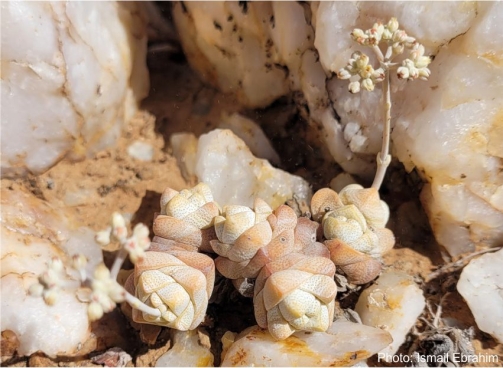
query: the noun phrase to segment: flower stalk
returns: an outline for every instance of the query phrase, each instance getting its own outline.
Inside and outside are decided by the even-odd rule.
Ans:
[[[431,61],[430,57],[424,55],[424,46],[417,42],[415,38],[408,35],[405,31],[400,29],[397,19],[393,17],[386,25],[377,22],[369,30],[354,29],[351,35],[354,41],[363,46],[371,47],[379,63],[379,68],[375,69],[369,63],[369,56],[359,51],[353,53],[346,67],[339,70],[337,74],[338,78],[350,81],[348,88],[351,93],[358,93],[362,88],[370,92],[374,90],[376,83],[383,82],[383,97],[384,119],[382,147],[376,158],[377,168],[372,188],[380,189],[387,169],[391,161],[391,157],[389,153],[391,126],[391,113],[390,72],[396,70],[398,79],[414,80],[418,79],[427,80],[430,74],[428,66]],[[395,58],[403,53],[406,49],[410,50],[409,57],[402,60],[401,66],[394,62]],[[384,54],[381,48],[381,44],[387,48]]]

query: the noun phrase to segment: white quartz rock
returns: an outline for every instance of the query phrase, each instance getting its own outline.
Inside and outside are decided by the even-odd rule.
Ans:
[[[9,1],[1,3],[2,39],[2,60],[1,89],[2,107],[1,136],[2,152],[1,163],[2,175],[18,176],[27,172],[42,173],[64,157],[77,158],[88,156],[99,150],[114,144],[123,126],[134,114],[138,100],[146,96],[149,82],[145,61],[147,21],[139,4],[118,2],[34,2]]]
[[[222,118],[218,128],[223,129],[228,129],[244,141],[254,155],[259,158],[265,159],[273,164],[278,165],[280,164],[280,159],[277,153],[273,148],[271,143],[262,130],[259,125],[252,120],[237,113],[229,115],[225,114]]]
[[[129,156],[138,160],[149,162],[152,161],[154,153],[154,148],[149,144],[145,142],[138,141],[134,141],[128,148],[127,151]]]
[[[235,94],[241,102],[248,106],[255,107],[266,106],[282,95],[289,93],[288,81],[285,77],[285,71],[279,66],[275,64],[275,50],[271,41],[266,45],[268,33],[274,22],[272,3],[240,4],[236,2],[186,2],[174,4],[173,9],[174,18],[183,48],[191,65],[205,80],[218,87],[224,92]]]
[[[479,329],[493,336],[499,343],[503,343],[503,272],[502,268],[503,262],[503,250],[499,250],[498,252],[485,254],[471,261],[463,270],[457,285],[457,289],[466,301],[475,318],[475,320]]]
[[[203,135],[199,138],[197,155],[196,174],[200,182],[206,183],[211,189],[215,199],[220,206],[231,205],[243,205],[252,207],[256,197],[260,198],[267,202],[272,208],[276,208],[295,195],[301,199],[309,199],[311,194],[310,188],[307,182],[299,177],[273,167],[268,161],[254,157],[244,142],[229,130],[216,129],[209,133]]]
[[[284,340],[275,341],[267,331],[261,329],[257,326],[251,327],[242,332],[228,349],[221,366],[288,366],[292,367],[299,366],[351,366],[372,356],[391,342],[391,336],[385,331],[356,323],[346,322],[336,322],[325,332],[298,332]]]
[[[404,341],[409,331],[415,324],[418,318],[421,314],[425,306],[425,299],[421,290],[412,279],[411,277],[406,274],[394,271],[387,271],[380,276],[372,286],[364,290],[360,296],[355,308],[355,310],[361,318],[363,324],[370,326],[377,327],[389,332],[393,338],[393,342],[380,352],[389,356],[393,355],[399,348]]]
[[[41,297],[32,297],[27,293],[30,286],[37,282],[37,277],[47,269],[47,264],[53,256],[61,258],[64,264],[69,264],[71,256],[78,253],[85,255],[89,260],[87,271],[90,272],[102,259],[101,248],[94,242],[92,230],[85,228],[75,228],[75,225],[65,219],[64,213],[54,210],[44,202],[28,194],[22,192],[2,190],[1,238],[1,293],[2,331],[9,330],[15,333],[20,343],[18,350],[19,355],[28,355],[40,350],[49,356],[62,355],[71,355],[77,353],[80,345],[88,339],[90,334],[90,326],[87,315],[87,305],[78,301],[75,293],[77,284],[76,271],[68,270],[67,282],[76,285],[61,291],[55,305],[47,306]]]
[[[200,342],[197,330],[187,331],[182,331],[172,330],[172,342],[173,346],[157,360],[155,367],[213,367],[214,358],[213,354],[209,351],[209,346],[203,346]]]
[[[197,151],[198,139],[194,134],[190,133],[173,133],[170,138],[170,143],[173,151],[173,155],[177,160],[178,165],[182,174],[184,178],[188,181],[195,177],[195,171]]]

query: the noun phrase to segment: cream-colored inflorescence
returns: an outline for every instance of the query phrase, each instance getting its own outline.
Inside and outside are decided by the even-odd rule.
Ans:
[[[351,184],[342,189],[339,194],[332,190],[327,188],[322,189],[314,194],[311,205],[313,217],[322,223],[325,240],[324,244],[328,247],[332,261],[347,274],[349,281],[358,284],[364,284],[376,278],[381,270],[380,257],[392,248],[395,242],[393,233],[384,227],[389,219],[389,209],[385,202],[380,199],[377,189],[373,188],[364,189],[361,185]]]

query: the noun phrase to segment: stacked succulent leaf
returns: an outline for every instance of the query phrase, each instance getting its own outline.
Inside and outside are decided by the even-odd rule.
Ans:
[[[213,218],[219,214],[219,207],[213,200],[211,192],[205,184],[200,184],[189,190],[177,191],[167,188],[161,198],[161,214],[154,220],[154,237],[150,247],[141,261],[136,262],[134,273],[126,280],[125,288],[148,306],[159,309],[162,316],[157,317],[133,308],[132,317],[135,322],[153,324],[183,330],[192,330],[200,324],[205,316],[209,298],[213,290],[215,275],[215,268],[212,258],[197,252],[199,248],[203,248],[214,235]]]

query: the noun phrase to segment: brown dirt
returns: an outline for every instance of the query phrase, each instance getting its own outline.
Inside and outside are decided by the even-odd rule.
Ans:
[[[222,111],[232,112],[237,110],[237,105],[231,96],[224,96],[201,82],[182,60],[169,61],[169,55],[158,55],[156,60],[166,60],[156,64],[150,61],[152,85],[151,94],[122,135],[116,147],[102,151],[92,158],[79,162],[63,161],[42,175],[14,181],[3,179],[1,186],[28,190],[57,207],[67,207],[80,223],[95,230],[104,229],[113,211],[132,214],[132,223],[142,222],[151,226],[163,189],[168,186],[177,190],[190,186],[181,175],[175,159],[170,155],[169,138],[173,132],[190,131],[199,135],[216,127]],[[385,198],[390,204],[392,214],[391,227],[397,236],[398,244],[384,259],[386,267],[397,269],[412,275],[421,282],[428,299],[435,303],[447,290],[451,293],[444,304],[444,317],[455,318],[467,326],[474,326],[474,320],[466,304],[452,286],[445,284],[446,276],[428,283],[423,282],[434,269],[443,263],[441,252],[433,238],[425,216],[419,204],[417,182],[407,183],[402,169],[397,166],[389,176],[384,192]],[[289,100],[285,99],[265,110],[243,112],[262,123],[282,157],[284,168],[303,176],[317,188],[326,185],[339,170],[321,149],[311,149],[322,145],[316,141],[315,127],[310,127],[292,107]],[[131,355],[135,366],[153,366],[158,357],[169,348],[169,338],[166,331],[162,332],[155,346],[150,347],[142,343],[137,332],[130,326],[121,312],[117,310],[95,325],[96,336],[90,341],[92,353],[83,357],[51,359],[39,354],[26,358],[13,358],[3,363],[13,366],[95,366],[89,358],[111,347],[120,347]],[[251,300],[240,297],[225,281],[221,281],[220,298],[210,305],[204,326],[209,332],[217,362],[220,354],[220,338],[226,330],[238,332],[254,323]],[[137,139],[154,146],[154,158],[150,163],[133,159],[127,153],[127,147]],[[477,330],[475,344],[477,352],[503,355],[503,348],[487,335]],[[65,203],[66,193],[86,190],[83,200],[70,206]],[[2,350],[11,348],[11,341],[2,340]],[[293,130],[296,135],[291,142]],[[419,329],[423,326],[418,322]]]

